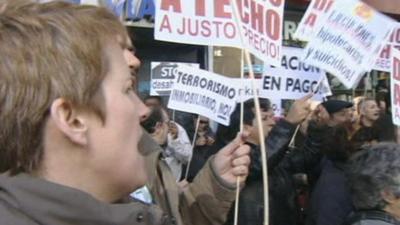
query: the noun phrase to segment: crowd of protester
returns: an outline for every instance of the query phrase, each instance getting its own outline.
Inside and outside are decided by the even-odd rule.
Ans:
[[[349,165],[350,159],[359,152],[383,142],[390,142],[394,144],[380,144],[379,149],[389,146],[396,150],[397,129],[391,122],[390,110],[380,94],[377,99],[361,96],[354,98],[354,102],[331,99],[317,104],[307,100],[309,96],[294,102],[284,118],[274,117],[271,105],[268,99],[259,99],[264,133],[263,139],[267,146],[269,189],[269,223],[275,225],[333,225],[350,224],[351,217],[354,223],[354,215],[358,209],[351,199],[353,195],[350,184],[348,172],[352,172],[348,168],[355,165]],[[192,156],[188,172],[189,177],[181,176],[180,181],[191,182],[208,158],[214,154],[223,146],[232,141],[243,122],[243,129],[250,134],[245,143],[251,147],[250,156],[251,160],[248,177],[240,194],[238,224],[243,225],[247,224],[252,225],[263,224],[263,189],[260,144],[260,139],[255,116],[255,108],[253,99],[244,102],[243,121],[240,120],[240,103],[231,116],[230,126],[218,125],[214,133],[209,126],[210,120],[204,117],[193,115],[194,126],[199,119],[198,134],[191,135],[194,146],[187,146]],[[227,217],[226,225],[233,224],[233,205]],[[187,169],[187,164],[183,163],[183,169]],[[299,132],[294,132],[299,125]],[[165,107],[159,103],[158,108]],[[207,141],[207,137],[212,140]]]
[[[375,99],[364,96],[355,98],[353,102],[331,99],[318,104],[310,104],[311,93],[295,101],[283,118],[275,118],[269,99],[260,99],[261,125],[256,122],[256,105],[252,99],[243,103],[243,114],[238,105],[232,114],[230,126],[220,125],[213,131],[210,119],[196,115],[188,122],[195,130],[178,122],[159,97],[149,96],[142,101],[137,95],[134,88],[140,62],[130,50],[133,46],[124,27],[115,16],[103,8],[59,2],[41,4],[27,0],[4,0],[0,5],[0,224],[44,224],[126,224],[231,225],[234,220],[233,209],[237,178],[241,185],[238,225],[262,225],[264,216],[261,143],[266,143],[268,168],[269,221],[271,225],[381,225],[400,224],[400,147],[396,142],[398,134],[391,121],[388,101],[380,95]]]

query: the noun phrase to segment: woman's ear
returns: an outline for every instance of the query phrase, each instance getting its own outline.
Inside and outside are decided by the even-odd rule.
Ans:
[[[54,122],[58,129],[72,142],[79,145],[87,145],[88,141],[87,136],[88,125],[87,122],[87,113],[86,115],[81,111],[76,108],[71,102],[66,100],[62,98],[58,98],[52,102],[50,109],[50,114],[51,118]]]

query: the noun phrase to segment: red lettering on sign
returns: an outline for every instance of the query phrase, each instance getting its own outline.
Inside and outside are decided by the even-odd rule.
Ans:
[[[266,32],[268,36],[269,37],[273,40],[278,40],[280,36],[280,31],[281,19],[278,13],[275,11],[271,9],[268,9],[266,15],[266,20],[268,25],[266,27]]]
[[[392,34],[391,33],[390,40],[388,41],[396,43],[400,43],[400,29],[395,29]]]
[[[282,0],[270,0],[270,3],[274,6],[278,7],[282,4]]]
[[[181,13],[181,4],[180,0],[162,0],[161,5],[161,9],[167,11],[169,11],[170,7],[172,7],[173,11],[177,13]]]
[[[172,32],[171,27],[168,16],[166,15],[164,15],[164,16],[161,23],[160,30],[158,31],[162,32],[164,30],[162,29],[167,29],[170,34]]]
[[[393,104],[397,106],[400,106],[400,88],[399,84],[396,83],[394,86],[394,97]]]
[[[333,2],[333,0],[316,0],[314,3],[314,4],[313,8],[319,11],[321,11],[325,9],[326,10],[327,10],[332,6]]]
[[[325,8],[325,12],[326,12],[330,9],[334,2],[333,0],[330,0],[328,3],[327,7]]]
[[[400,81],[400,59],[395,57],[393,59],[393,66],[392,75],[395,80]]]
[[[225,11],[225,6],[230,5],[230,0],[214,0],[214,13],[215,17],[224,18],[231,18],[231,13]]]
[[[198,16],[205,16],[205,0],[196,0],[195,10],[195,14]]]
[[[391,46],[390,45],[386,45],[382,50],[380,54],[380,58],[382,58],[389,59],[391,50]]]
[[[202,21],[201,26],[202,24],[202,33],[201,31],[202,36],[206,37],[210,37],[211,36],[211,32],[210,25],[211,27],[210,21],[204,20],[206,21]]]
[[[249,8],[249,1],[247,0],[237,0],[237,4],[239,13],[241,17],[241,21],[246,24],[250,23],[249,22],[249,15],[248,11],[246,11],[244,10]]]
[[[251,21],[251,25],[253,29],[258,31],[262,34],[264,33],[263,30],[264,30],[263,27],[264,17],[263,19],[264,10],[263,5],[257,3],[253,1],[251,3],[251,16],[252,14]]]
[[[313,13],[311,13],[307,18],[305,22],[305,25],[309,25],[309,26],[313,27],[316,21],[317,17],[317,15]]]

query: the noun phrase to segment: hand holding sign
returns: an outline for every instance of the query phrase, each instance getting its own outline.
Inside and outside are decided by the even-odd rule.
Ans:
[[[310,104],[308,100],[314,95],[311,93],[310,93],[305,96],[295,101],[291,107],[285,119],[288,122],[295,125],[300,123],[309,115],[310,111]]]
[[[250,147],[248,145],[244,145],[245,137],[247,137],[247,134],[238,134],[236,138],[217,153],[212,163],[215,170],[218,176],[222,178],[226,182],[231,184],[235,184],[237,178],[239,178],[241,183],[246,180],[248,173],[248,168],[250,163],[250,159],[249,155],[250,151]]]

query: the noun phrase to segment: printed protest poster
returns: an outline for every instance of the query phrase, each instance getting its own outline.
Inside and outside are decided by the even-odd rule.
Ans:
[[[331,8],[334,1],[335,0],[312,0],[309,5],[304,15],[301,20],[295,33],[294,34],[294,38],[296,38],[305,41],[309,41],[316,28],[321,21],[322,19],[320,18],[324,17]]]
[[[276,98],[283,99],[298,99],[306,95],[311,92],[315,92],[313,99],[318,100],[322,100],[323,98],[332,94],[324,71],[316,67],[306,64],[301,61],[302,49],[289,47],[284,47],[282,52],[284,52],[281,63],[281,67],[267,67],[261,80],[260,87],[260,96],[263,97],[272,99]]]
[[[281,56],[282,31],[284,0],[236,0],[238,6],[240,24],[244,33],[244,46],[241,41],[239,29],[237,28],[232,7],[230,0],[205,0],[199,1],[177,0],[156,0],[156,14],[154,31],[156,40],[202,45],[227,46],[241,48],[243,47],[260,59],[272,65],[279,65]]]
[[[256,93],[258,97],[259,95],[260,97],[261,79],[254,79],[255,85],[255,89],[253,89],[252,80],[248,78],[242,78],[244,79],[236,78],[232,78],[232,82],[235,82],[238,88],[237,93],[238,93],[237,102],[244,102],[255,97],[254,96]]]
[[[355,86],[366,71],[370,71],[383,46],[391,32],[395,24],[393,20],[386,16],[376,11],[364,3],[356,0],[335,0],[331,9],[318,27],[304,50],[303,61],[312,65],[314,65],[335,75],[347,88],[351,88]]]
[[[396,49],[392,49],[392,56],[393,64],[391,74],[391,97],[392,105],[391,103],[392,109],[392,119],[394,124],[398,126],[400,126],[400,51]]]
[[[375,70],[383,71],[387,72],[391,72],[392,68],[392,59],[391,55],[392,51],[392,47],[400,50],[400,24],[398,23],[397,23],[395,28],[390,36],[388,41],[381,51],[378,58],[377,59],[373,68]]]
[[[236,104],[237,92],[238,88],[235,82],[230,78],[206,71],[182,65],[178,65],[173,71],[175,78],[174,84],[171,93],[168,104],[168,108],[188,112],[195,113],[209,118],[224,125],[228,126],[230,122],[230,114],[234,111]]]
[[[173,84],[175,78],[173,70],[177,68],[179,64],[180,65],[192,66],[196,68],[199,68],[199,64],[195,63],[187,63],[167,62],[151,62],[151,70],[150,91],[150,95],[155,96],[169,96],[172,88]]]

